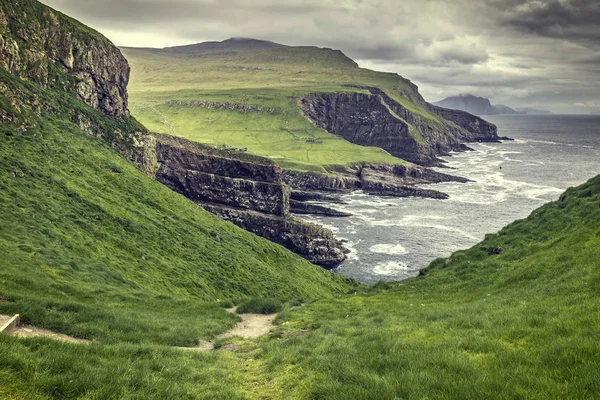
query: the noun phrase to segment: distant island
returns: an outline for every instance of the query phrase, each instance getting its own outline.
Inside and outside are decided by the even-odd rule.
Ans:
[[[541,110],[529,107],[514,108],[504,105],[492,105],[489,99],[468,94],[463,94],[461,95],[448,97],[438,102],[434,103],[434,105],[450,109],[465,111],[479,116],[494,115],[511,115],[516,114],[539,115],[549,115],[554,113],[546,110]]]

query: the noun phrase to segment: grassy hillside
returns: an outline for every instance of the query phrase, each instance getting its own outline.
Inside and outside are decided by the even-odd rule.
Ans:
[[[500,399],[600,399],[600,273],[598,251],[600,240],[600,176],[566,192],[557,202],[549,203],[472,248],[436,261],[419,277],[396,283],[382,283],[368,288],[314,266],[286,250],[224,222],[147,177],[107,144],[116,140],[126,147],[128,135],[143,128],[132,118],[110,119],[64,91],[44,89],[0,71],[0,314],[22,313],[24,322],[93,340],[87,344],[64,343],[40,338],[21,339],[0,334],[0,399],[386,399],[391,398]],[[234,338],[217,341],[217,350],[205,353],[181,350],[172,346],[189,346],[227,329],[239,319],[221,308],[235,298],[272,297],[289,300],[278,317],[276,331],[257,340]],[[349,65],[329,66],[330,57],[321,58],[314,54],[315,66],[342,74],[369,74]],[[240,95],[261,107],[280,107],[284,97],[258,97],[242,90]],[[191,89],[191,98],[209,93],[221,102],[229,95],[214,89]],[[86,122],[93,124],[104,141],[81,131]],[[156,74],[159,100],[168,82]],[[270,53],[276,70],[283,53]],[[329,74],[330,86],[344,90]],[[290,94],[296,85],[276,89]],[[318,164],[304,163],[310,168],[323,168]],[[66,74],[57,67],[58,79]]]
[[[7,86],[11,97],[42,99],[53,110],[39,115],[32,112],[15,110],[3,95],[0,107],[16,116],[14,122],[1,124],[0,132],[0,313],[21,313],[25,321],[82,337],[104,341],[152,342],[169,344],[190,345],[226,329],[237,320],[218,307],[218,301],[245,297],[316,298],[348,291],[349,281],[313,265],[284,249],[221,220],[149,178],[102,141],[91,137],[70,121],[70,113],[83,112],[109,132],[108,126],[126,131],[141,128],[134,120],[112,120],[65,93],[45,90],[0,71],[0,83]]]
[[[554,398],[585,399],[599,398],[600,332],[600,176],[580,187],[568,190],[557,202],[548,204],[535,211],[526,219],[514,223],[470,249],[433,262],[424,276],[398,283],[377,285],[366,292],[335,301],[320,301],[296,312],[279,316],[286,321],[284,332],[313,327],[309,333],[287,341],[265,340],[262,345],[266,362],[275,382],[299,398],[445,398],[462,399],[507,398],[545,399]],[[301,376],[303,385],[296,385]]]
[[[575,399],[599,399],[600,346],[600,272],[597,252],[600,241],[600,176],[533,212],[529,218],[514,223],[475,246],[434,262],[420,277],[397,283],[379,284],[336,299],[321,298],[298,309],[286,308],[276,320],[280,326],[274,334],[257,340],[226,339],[236,346],[208,353],[189,353],[158,345],[121,344],[119,336],[110,345],[101,341],[88,345],[59,344],[48,340],[0,337],[0,395],[9,398],[174,398],[239,399],[322,398],[349,399],[363,398],[530,399],[566,398]],[[139,308],[145,321],[149,311],[138,305],[135,295],[122,299],[121,307]],[[134,331],[147,338],[146,326],[135,326]],[[177,308],[185,303],[180,302],[170,310],[179,319]],[[121,174],[129,173],[125,164]],[[5,310],[12,305],[0,304]]]
[[[386,163],[395,164],[403,161],[378,148],[355,145],[317,128],[303,116],[296,101],[305,94],[317,92],[366,92],[347,85],[377,86],[410,110],[435,124],[447,123],[419,106],[414,100],[415,93],[409,82],[396,74],[384,73],[358,68],[354,62],[338,51],[309,47],[281,47],[244,51],[225,43],[220,46],[218,51],[213,48],[199,51],[192,46],[181,49],[163,50],[122,48],[132,67],[130,87],[130,100],[133,114],[151,130],[185,137],[192,140],[214,144],[225,144],[241,148],[247,147],[251,152],[273,158],[285,168],[324,172],[328,165],[345,165],[362,162]],[[250,110],[242,111],[232,107],[221,109],[207,107],[206,103],[232,104],[254,106]],[[410,130],[418,140],[422,140],[418,130],[410,125]]]

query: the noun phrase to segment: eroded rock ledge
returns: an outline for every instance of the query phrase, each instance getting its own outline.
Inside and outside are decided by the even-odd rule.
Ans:
[[[437,172],[430,169],[411,164],[405,165],[366,165],[350,167],[343,170],[332,171],[327,175],[287,170],[283,172],[283,180],[292,187],[293,192],[292,198],[297,197],[301,199],[331,202],[331,193],[346,193],[356,190],[362,190],[370,194],[383,196],[406,197],[421,197],[437,199],[447,199],[448,195],[439,191],[428,189],[422,189],[414,185],[447,182],[468,182],[468,179],[463,178]],[[329,191],[329,195],[322,193]]]
[[[271,160],[232,150],[223,150],[173,137],[155,134],[157,167],[155,174],[156,179],[178,193],[182,194],[211,212],[255,234],[282,245],[314,263],[327,268],[333,268],[346,259],[346,251],[341,242],[335,239],[332,232],[320,226],[297,219],[290,215],[290,188],[284,183],[281,168]]]

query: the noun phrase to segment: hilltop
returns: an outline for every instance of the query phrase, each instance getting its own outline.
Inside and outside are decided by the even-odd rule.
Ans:
[[[222,42],[210,42],[164,49],[121,49],[133,68],[130,91],[133,114],[152,130],[208,144],[228,145],[276,160],[285,170],[325,175],[340,172],[354,173],[351,168],[359,164],[402,165],[408,161],[427,166],[440,164],[436,156],[452,150],[464,149],[463,142],[476,141],[498,141],[495,126],[469,114],[440,109],[424,101],[415,85],[397,74],[377,72],[361,68],[339,50],[306,46],[289,46],[249,39],[230,39]]]

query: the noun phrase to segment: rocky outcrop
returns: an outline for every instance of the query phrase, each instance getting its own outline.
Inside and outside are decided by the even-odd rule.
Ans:
[[[172,100],[168,100],[165,104],[169,106],[188,107],[197,107],[217,110],[236,111],[244,113],[263,112],[273,114],[276,110],[270,107],[266,107],[250,104],[243,104],[227,102],[223,103],[204,101],[194,101]]]
[[[320,215],[332,217],[348,217],[353,214],[342,211],[337,210],[323,205],[310,202],[302,201],[290,200],[290,212],[297,214],[316,215]]]
[[[157,166],[155,176],[158,181],[202,206],[209,211],[249,231],[274,242],[278,243],[317,264],[328,268],[336,266],[346,258],[342,243],[336,240],[330,231],[317,225],[299,220],[290,216],[290,189],[284,182],[281,168],[271,160],[249,154],[233,149],[216,148],[165,135],[155,135]]]
[[[286,216],[289,212],[289,188],[283,184],[281,168],[269,159],[249,155],[233,150],[216,149],[173,137],[159,135],[157,146],[157,160],[159,165],[155,178],[175,191],[194,201],[217,203],[233,207],[261,212],[278,216]]]
[[[240,227],[272,241],[280,244],[316,264],[329,269],[335,267],[345,260],[347,251],[343,246],[342,242],[334,238],[333,233],[329,230],[314,224],[303,221],[289,216],[285,218],[253,211],[237,209],[221,205],[206,203],[200,203],[205,209],[235,224]]]
[[[43,87],[54,88],[75,93],[80,99],[109,116],[117,118],[130,115],[127,108],[127,86],[130,70],[127,62],[118,49],[108,40],[93,30],[62,14],[33,0],[20,0],[0,2],[0,67],[17,76],[34,82]]]
[[[300,202],[313,201],[317,201],[330,203],[341,204],[347,204],[339,198],[339,196],[328,194],[330,193],[325,193],[313,191],[291,190],[290,200],[294,200]]]
[[[423,100],[415,89],[411,102],[421,108],[422,114],[407,108],[393,99],[381,89],[372,87],[357,87],[357,89],[368,90],[370,94],[357,92],[343,93],[316,93],[307,95],[300,99],[298,104],[304,113],[316,126],[356,144],[379,147],[400,158],[422,165],[440,165],[437,155],[444,155],[452,151],[463,151],[468,149],[463,142],[498,141],[496,127],[478,117],[463,112],[448,110],[428,104]]]
[[[333,171],[327,175],[296,171],[283,171],[283,180],[292,187],[293,193],[301,193],[301,198],[308,200],[320,200],[324,197],[323,191],[334,193],[346,193],[361,189],[370,194],[400,197],[421,197],[437,199],[447,199],[447,195],[437,191],[418,188],[414,185],[445,182],[467,182],[467,179],[437,172],[430,169],[412,164],[400,165],[363,165],[350,167],[345,170]]]
[[[408,124],[403,120],[392,113],[379,96],[360,93],[321,93],[307,95],[300,99],[299,104],[304,113],[316,126],[356,144],[367,146],[376,146],[384,149],[394,156],[413,162],[422,162],[431,165],[435,159],[435,153],[424,143],[420,143],[411,134]]]

